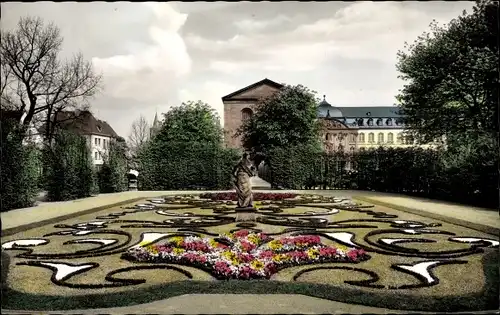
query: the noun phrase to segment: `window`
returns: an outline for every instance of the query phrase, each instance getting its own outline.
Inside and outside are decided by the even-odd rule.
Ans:
[[[398,126],[402,125],[402,121],[400,119],[396,119],[396,125]]]
[[[386,123],[388,126],[392,126],[392,119],[390,118],[389,117],[386,121]]]
[[[350,141],[351,143],[355,143],[356,141],[356,134],[351,134]]]
[[[94,154],[94,159],[96,160],[100,159],[99,158],[97,150]]]
[[[98,146],[101,146],[101,140],[102,139],[98,138]]]
[[[343,151],[344,150],[344,146],[341,144],[339,144],[338,149],[338,151]]]
[[[96,147],[98,144],[98,139],[96,138],[94,138],[94,143]]]
[[[330,138],[328,133],[326,133],[325,136],[325,140],[329,140],[329,138]]]
[[[388,137],[387,142],[389,143],[393,143],[393,133],[388,133]]]
[[[252,117],[253,113],[253,111],[249,108],[244,108],[241,112],[242,117],[242,121],[246,121],[250,119]]]
[[[355,147],[353,146],[352,147],[351,145],[350,150],[352,154],[355,150]]]
[[[368,138],[368,142],[370,143],[374,143],[374,133],[369,133]]]
[[[371,118],[369,119],[368,120],[368,124],[369,126],[373,126],[373,119]]]
[[[403,137],[402,133],[398,133],[397,136],[397,142],[398,144],[402,144],[403,142]]]
[[[378,143],[383,143],[384,141],[384,135],[383,133],[379,133],[378,136]]]
[[[359,136],[359,141],[360,143],[364,143],[365,141],[365,135],[364,133],[360,133]]]
[[[357,121],[357,122],[359,126],[363,126],[364,124],[364,122],[362,118],[359,118]]]
[[[106,148],[106,139],[103,139],[103,148]]]
[[[101,126],[97,125],[96,127],[97,127],[98,132],[102,132],[102,130]]]
[[[377,119],[377,123],[376,121],[377,126],[382,126],[382,119],[381,118]]]

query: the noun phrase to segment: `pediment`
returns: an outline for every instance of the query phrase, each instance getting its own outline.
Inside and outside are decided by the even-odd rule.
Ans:
[[[222,100],[224,101],[239,100],[257,100],[261,98],[270,96],[280,90],[284,86],[268,79],[263,80],[258,82],[241,89],[223,97]]]

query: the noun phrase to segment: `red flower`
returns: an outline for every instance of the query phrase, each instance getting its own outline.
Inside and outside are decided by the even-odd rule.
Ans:
[[[274,252],[270,250],[266,250],[268,251],[262,251],[259,256],[259,258],[272,258],[274,256]]]
[[[252,250],[256,247],[255,245],[249,242],[245,241],[241,241],[241,245],[243,249],[243,250],[248,252]]]
[[[347,256],[350,258],[348,259],[355,260],[356,260],[358,256],[357,250],[350,250],[347,254]]]
[[[331,247],[321,247],[319,251],[321,256],[326,256],[328,257],[336,255],[337,252],[335,248]]]
[[[248,230],[241,230],[239,231],[238,231],[232,234],[236,237],[239,238],[248,236],[249,232]]]

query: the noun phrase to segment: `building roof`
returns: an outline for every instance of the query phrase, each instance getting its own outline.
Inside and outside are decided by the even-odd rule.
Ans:
[[[343,115],[342,111],[338,108],[333,106],[326,101],[326,95],[323,95],[323,100],[319,103],[317,111],[318,113],[318,117],[327,118],[334,117],[336,118],[343,117]]]
[[[100,120],[95,118],[91,112],[87,110],[81,111],[63,111],[59,112],[55,118],[61,128],[71,130],[81,134],[92,135],[97,135],[107,137],[118,138],[117,134],[114,130],[106,121]]]
[[[223,97],[222,98],[223,101],[230,99],[232,97],[245,92],[262,85],[266,85],[274,87],[278,89],[282,89],[283,85],[266,78],[241,89],[231,93]]]

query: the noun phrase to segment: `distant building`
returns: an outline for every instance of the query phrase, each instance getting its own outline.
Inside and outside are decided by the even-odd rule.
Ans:
[[[94,165],[98,166],[104,164],[104,158],[108,153],[111,140],[116,140],[120,138],[109,124],[105,121],[97,119],[90,111],[86,110],[81,111],[77,110],[75,111],[65,111],[59,112],[55,118],[58,128],[73,131],[85,137],[91,149]]]
[[[338,151],[349,152],[382,146],[387,147],[407,147],[416,145],[414,140],[404,135],[404,124],[396,106],[338,107],[334,107],[326,101],[326,95],[318,105],[318,118],[322,126],[320,135],[325,150],[329,152]],[[236,148],[241,147],[241,138],[233,136],[244,120],[250,118],[254,113],[256,104],[260,98],[269,96],[280,90],[284,86],[267,78],[223,97],[225,128],[225,146]],[[432,143],[428,145],[419,145],[423,147],[432,147]]]
[[[156,112],[154,118],[151,128],[150,126],[150,138],[152,138],[160,131],[161,127],[161,122],[158,118],[158,116]]]

